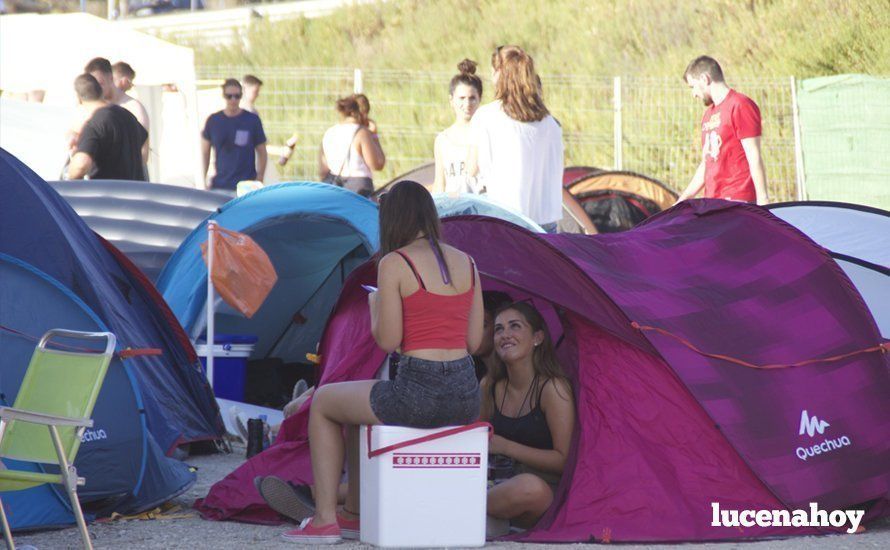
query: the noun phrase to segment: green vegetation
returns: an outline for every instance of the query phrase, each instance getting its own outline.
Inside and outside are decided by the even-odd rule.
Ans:
[[[281,142],[295,130],[301,133],[300,157],[287,177],[313,177],[315,151],[324,127],[336,120],[332,100],[351,91],[351,71],[314,73],[292,67],[363,68],[366,86],[390,161],[380,182],[431,157],[434,134],[451,123],[451,114],[446,100],[447,82],[458,61],[466,57],[480,61],[480,75],[487,77],[490,52],[501,43],[520,44],[532,54],[543,77],[547,103],[565,128],[568,164],[612,165],[612,75],[623,77],[624,167],[656,176],[676,188],[686,184],[696,163],[696,128],[701,109],[685,90],[679,78],[688,60],[705,52],[721,61],[730,83],[759,102],[764,115],[766,159],[774,197],[787,198],[793,195],[794,167],[789,76],[801,78],[848,72],[888,74],[890,65],[890,0],[706,0],[521,0],[394,0],[385,3],[343,8],[330,17],[255,24],[248,33],[249,48],[195,49],[199,72],[205,79],[253,71],[268,83],[259,102],[272,142]]]
[[[698,1],[672,0],[452,0],[395,0],[385,3],[345,8],[332,17],[257,24],[250,36],[250,49],[196,50],[198,64],[219,65],[350,67],[386,69],[451,70],[463,56],[484,61],[499,44],[516,43],[531,51],[543,74],[573,74],[678,76],[690,58],[705,52],[720,59],[729,74],[745,76],[796,76],[800,78],[847,72],[886,74],[890,71],[890,0],[720,0]]]

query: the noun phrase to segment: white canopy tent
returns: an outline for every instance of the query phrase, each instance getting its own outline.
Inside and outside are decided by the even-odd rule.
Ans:
[[[856,287],[873,316],[882,335],[890,340],[890,270],[851,257],[838,254],[831,254],[836,262],[845,272]]]
[[[766,207],[774,215],[794,226],[828,251],[856,287],[873,316],[882,335],[890,338],[890,212],[869,206],[825,201],[803,201],[772,204]]]
[[[890,267],[890,212],[869,206],[836,202],[820,201],[806,201],[771,204],[767,206],[771,213],[797,228],[817,243],[830,251],[861,259],[886,268]]]
[[[136,94],[149,111],[152,127],[151,132],[152,154],[150,165],[153,180],[168,183],[194,186],[201,176],[199,131],[202,123],[197,117],[196,80],[192,50],[84,13],[43,15],[33,14],[0,16],[0,88],[6,93],[25,93],[35,90],[45,90],[44,105],[57,116],[59,107],[70,109],[72,118],[76,99],[73,89],[73,81],[89,60],[95,57],[105,57],[113,63],[124,60],[136,70]],[[22,158],[32,158],[40,156],[27,148],[34,148],[34,140],[26,138],[24,129],[3,120],[1,134],[4,148]],[[2,108],[5,113],[23,109],[21,102],[4,100]],[[64,151],[46,150],[43,155],[64,158]],[[163,91],[168,84],[174,84],[176,92]],[[46,127],[46,133],[56,132],[57,128]],[[61,168],[61,160],[53,162]],[[30,128],[31,135],[38,129]]]

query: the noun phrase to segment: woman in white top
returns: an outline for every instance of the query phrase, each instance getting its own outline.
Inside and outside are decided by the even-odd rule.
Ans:
[[[354,96],[338,99],[336,106],[341,116],[340,123],[328,129],[324,134],[318,160],[319,166],[319,174],[323,181],[346,188],[364,196],[370,196],[373,191],[372,170],[381,170],[385,163],[385,156],[377,139],[368,129],[361,114],[359,105]]]
[[[435,177],[433,185],[433,192],[462,193],[478,193],[483,192],[476,179],[467,173],[467,164],[471,144],[470,121],[480,105],[482,93],[482,81],[476,74],[476,63],[465,58],[458,66],[460,72],[450,80],[450,102],[455,115],[455,122],[436,137],[434,150],[435,154]]]
[[[533,59],[518,46],[500,46],[492,56],[492,78],[495,89],[495,101],[480,108],[471,121],[474,142],[469,161],[469,173],[480,177],[489,198],[529,217],[549,232],[556,232],[557,223],[562,217],[563,200],[569,195],[567,206],[574,211],[581,208],[563,188],[564,152],[561,127],[550,114],[543,101],[540,80],[535,71]],[[584,213],[586,232],[597,232]]]

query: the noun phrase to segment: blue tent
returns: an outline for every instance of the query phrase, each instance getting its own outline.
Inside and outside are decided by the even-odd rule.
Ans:
[[[217,221],[221,227],[250,235],[267,253],[278,274],[278,281],[265,302],[251,319],[247,319],[220,300],[216,304],[216,330],[221,333],[254,335],[259,337],[251,359],[278,358],[286,363],[305,362],[305,353],[316,351],[316,345],[345,278],[353,269],[367,260],[378,248],[378,210],[375,203],[350,191],[327,184],[313,183],[287,183],[264,188],[229,202],[208,218]],[[200,245],[207,240],[206,220],[192,232],[170,259],[158,279],[158,288],[189,335],[196,339],[205,328],[207,270],[201,256]]]
[[[220,437],[222,426],[211,391],[199,371],[193,349],[161,299],[141,273],[114,248],[94,234],[59,195],[37,175],[5,150],[0,149],[0,185],[4,194],[0,206],[0,364],[0,398],[5,405],[13,403],[36,342],[47,329],[109,330],[117,335],[120,349],[160,348],[161,356],[139,356],[113,361],[94,411],[95,426],[86,432],[76,463],[79,472],[88,482],[78,493],[94,510],[128,512],[151,508],[186,490],[196,479],[185,464],[164,456],[180,443]],[[66,503],[55,494],[56,488],[42,487],[3,495],[13,528],[20,529],[74,522]]]
[[[455,196],[445,193],[437,193],[433,195],[440,218],[444,218],[462,215],[479,215],[498,218],[512,223],[536,233],[543,233],[544,231],[537,223],[522,214],[509,209],[480,195],[465,193]]]

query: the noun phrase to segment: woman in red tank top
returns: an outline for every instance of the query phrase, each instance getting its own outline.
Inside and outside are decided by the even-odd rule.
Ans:
[[[345,537],[358,537],[358,424],[383,424],[427,428],[471,423],[479,417],[480,393],[471,354],[481,345],[483,329],[483,306],[479,278],[471,257],[441,242],[438,214],[432,197],[422,185],[411,181],[396,183],[380,200],[380,247],[378,267],[378,290],[369,295],[372,333],[379,346],[387,352],[402,351],[398,372],[394,380],[376,380],[325,384],[315,392],[310,410],[309,433],[315,491],[315,516],[305,520],[300,528],[283,534],[286,540],[307,544],[334,543]],[[345,425],[347,433],[349,491],[343,508],[338,512],[336,504],[345,451],[342,429]]]

